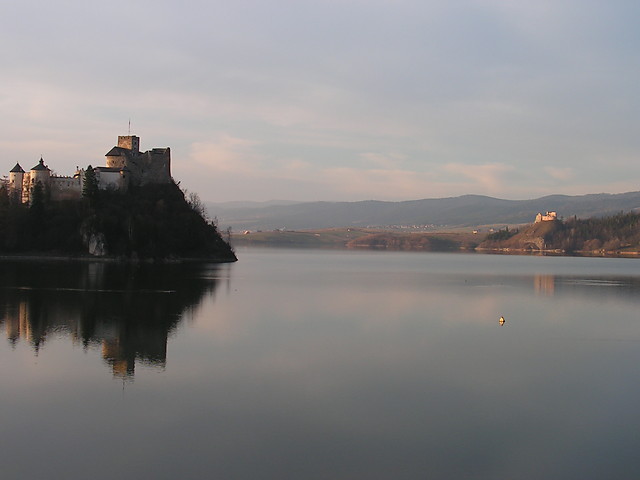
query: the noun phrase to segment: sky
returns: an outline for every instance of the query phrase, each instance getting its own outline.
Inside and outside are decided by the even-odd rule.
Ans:
[[[27,171],[42,157],[55,174],[72,175],[76,166],[105,165],[104,155],[117,143],[117,135],[138,134],[142,150],[171,146],[173,177],[183,188],[210,202],[287,200],[308,201],[406,200],[480,194],[509,199],[528,199],[550,194],[617,193],[640,190],[640,94],[640,28],[640,2],[617,0],[251,0],[217,1],[137,0],[98,2],[91,0],[0,0],[0,177],[18,162]]]

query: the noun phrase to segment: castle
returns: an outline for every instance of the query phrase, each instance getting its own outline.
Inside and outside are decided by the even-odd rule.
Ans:
[[[170,183],[172,180],[170,168],[170,148],[157,148],[144,152],[139,151],[140,138],[133,135],[118,136],[118,144],[111,149],[106,155],[106,166],[93,167],[99,189],[125,191],[129,188],[142,185]],[[33,167],[29,172],[25,172],[18,162],[9,173],[8,190],[11,197],[23,203],[29,203],[34,188],[39,182],[53,200],[81,199],[85,177],[85,170],[77,168],[74,176],[62,176],[52,175],[51,171],[41,158],[38,164]]]
[[[557,218],[557,213],[554,211],[548,211],[544,216],[540,213],[537,214],[535,219],[535,223],[538,223],[548,221],[555,221]]]

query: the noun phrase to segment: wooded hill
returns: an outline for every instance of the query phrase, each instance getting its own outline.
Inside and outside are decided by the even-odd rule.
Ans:
[[[125,193],[86,188],[81,201],[50,201],[46,191],[35,186],[30,206],[11,199],[5,187],[0,188],[0,253],[7,254],[36,255],[108,256],[129,259],[157,259],[202,258],[217,261],[235,261],[236,257],[230,246],[221,236],[215,224],[206,220],[203,207],[195,196],[188,200],[176,184],[150,185],[131,189]]]
[[[374,201],[347,202],[267,203],[230,203],[208,204],[208,210],[217,216],[222,227],[232,227],[234,231],[283,229],[288,230],[306,230],[344,227],[388,229],[392,226],[430,226],[436,228],[492,226],[513,225],[531,223],[538,212],[557,211],[559,216],[584,218],[609,216],[621,211],[630,211],[640,208],[640,191],[618,194],[594,194],[577,196],[555,195],[529,200],[508,200],[477,195],[466,195],[457,197],[396,202]]]
[[[620,213],[615,215],[602,218],[581,219],[573,217],[563,221],[559,220],[540,222],[521,229],[510,230],[507,228],[488,235],[485,241],[481,243],[478,249],[487,250],[554,251],[565,253],[600,254],[632,254],[640,252],[640,214],[634,213]]]

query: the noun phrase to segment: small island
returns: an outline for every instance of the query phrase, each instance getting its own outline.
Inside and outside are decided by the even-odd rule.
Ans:
[[[228,242],[223,239],[214,222],[208,220],[202,203],[196,194],[185,194],[171,176],[170,148],[157,148],[144,152],[139,151],[140,139],[136,135],[118,136],[118,144],[106,153],[106,166],[78,168],[73,176],[58,176],[53,174],[42,158],[27,172],[17,163],[0,185],[0,254],[12,256],[65,257],[163,261],[196,259],[220,262],[230,262],[238,260]]]

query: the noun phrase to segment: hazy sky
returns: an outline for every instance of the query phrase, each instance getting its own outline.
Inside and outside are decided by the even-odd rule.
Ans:
[[[171,146],[173,177],[204,200],[398,200],[440,197],[474,193],[514,199],[532,198],[552,193],[575,194],[640,190],[640,28],[640,2],[617,0],[315,0],[216,1],[138,0],[99,2],[89,0],[0,0],[0,174],[4,175],[17,162],[29,170],[42,156],[57,174],[71,174],[77,165],[105,165],[104,155],[128,129],[140,137],[142,149]]]

